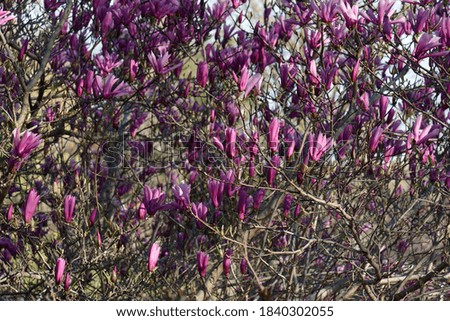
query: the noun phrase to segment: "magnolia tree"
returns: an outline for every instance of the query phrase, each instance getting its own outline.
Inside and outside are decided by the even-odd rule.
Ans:
[[[341,0],[315,1],[271,0],[261,1],[148,0],[4,0],[0,14],[0,152],[0,294],[3,299],[75,300],[153,299],[158,300],[377,300],[446,299],[450,294],[449,280],[450,146],[450,18],[446,1],[363,1]]]

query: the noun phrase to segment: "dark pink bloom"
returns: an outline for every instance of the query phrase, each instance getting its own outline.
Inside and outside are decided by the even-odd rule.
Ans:
[[[360,59],[358,59],[355,64],[355,66],[354,66],[351,74],[351,78],[352,82],[355,82],[357,78],[359,70],[360,64]]]
[[[318,161],[327,150],[333,145],[333,141],[331,138],[327,138],[326,136],[319,132],[317,135],[311,134],[310,134],[308,138],[309,148],[309,154],[310,158],[314,161]]]
[[[345,19],[347,28],[351,28],[357,24],[358,20],[358,5],[356,4],[352,6],[345,0],[340,0],[339,5],[340,12],[344,18]]]
[[[248,195],[245,189],[246,188],[240,188],[239,192],[238,205],[238,218],[242,221],[244,220],[247,208],[247,203]]]
[[[252,76],[249,79],[245,88],[244,94],[244,98],[245,98],[249,95],[252,90],[255,90],[256,93],[259,94],[263,79],[262,75],[259,73],[257,73]]]
[[[269,186],[273,187],[274,185],[274,181],[277,173],[277,169],[280,165],[281,161],[280,157],[278,155],[274,155],[271,160],[270,164],[266,165],[266,175]]]
[[[231,265],[231,261],[232,251],[231,249],[227,249],[224,254],[223,261],[223,271],[226,277],[228,275],[230,271]]]
[[[247,272],[247,260],[244,258],[242,258],[240,264],[240,270],[242,274],[246,274]]]
[[[10,11],[6,11],[0,10],[0,26],[5,24],[9,21],[15,18],[16,17],[12,15]]]
[[[207,83],[208,77],[208,65],[206,62],[202,61],[200,62],[199,62],[197,70],[197,82],[198,82],[200,86],[205,87]]]
[[[146,209],[148,214],[151,216],[155,215],[157,211],[161,209],[163,207],[165,198],[165,193],[162,192],[159,188],[153,189],[152,190],[149,186],[145,186],[144,189],[144,198],[143,203]]]
[[[228,128],[225,130],[226,140],[226,148],[225,146],[226,155],[230,158],[234,158],[236,155],[236,130],[233,128]]]
[[[202,203],[197,203],[199,204],[192,203],[192,210],[193,214],[196,216],[196,224],[199,229],[203,228],[204,227],[204,223],[202,221],[206,222],[207,218],[208,209],[207,206]]]
[[[288,159],[293,155],[295,149],[296,143],[296,135],[295,131],[292,127],[288,126],[290,127],[285,127],[285,131],[284,135],[285,139],[285,143],[287,147],[285,154]]]
[[[223,193],[224,189],[224,183],[216,180],[212,179],[208,181],[208,189],[210,196],[211,201],[214,207],[216,208],[220,206],[222,202]]]
[[[64,214],[65,220],[67,223],[71,223],[73,219],[74,215],[74,214],[76,199],[75,197],[71,195],[67,195],[64,200]]]
[[[373,129],[369,142],[369,148],[370,152],[374,152],[378,146],[378,145],[381,140],[383,129],[381,126],[378,126]]]
[[[99,54],[95,56],[94,60],[97,66],[100,70],[102,76],[106,76],[112,72],[115,68],[121,66],[123,62],[122,60],[119,60],[119,56],[116,54],[110,54],[106,52],[107,53],[101,54]]]
[[[152,52],[151,53],[147,55],[148,59],[154,70],[156,74],[162,75],[167,73],[183,65],[180,63],[169,67],[169,61],[171,57],[170,56],[165,47],[161,47],[159,48],[160,54],[158,57]]]
[[[94,96],[101,96],[106,99],[109,99],[115,97],[119,97],[127,95],[131,92],[131,88],[125,83],[117,78],[113,74],[109,74],[105,79],[100,76],[96,76],[93,84]]]
[[[97,243],[100,248],[102,247],[102,239],[101,235],[99,231],[97,231]]]
[[[443,52],[431,54],[426,54],[426,52],[436,47],[440,46],[440,37],[439,37],[425,33],[423,33],[418,42],[416,47],[413,52],[413,56],[418,60],[420,60],[427,57],[446,54],[448,52]]]
[[[14,172],[18,170],[21,166],[24,161],[29,157],[32,152],[41,142],[41,138],[40,136],[26,130],[23,134],[21,138],[19,138],[19,134],[18,129],[14,129],[13,134],[13,149],[12,149],[9,161],[9,166],[10,170]]]
[[[37,192],[33,189],[32,188],[28,194],[25,206],[24,213],[24,219],[26,223],[32,222],[31,221],[33,216],[36,210],[39,200],[40,197]]]
[[[294,84],[294,78],[298,71],[296,65],[292,63],[281,63],[280,66],[280,77],[281,85],[284,89],[289,90],[291,89]]]
[[[283,213],[285,217],[289,216],[289,215],[291,208],[293,200],[293,199],[292,195],[288,193],[285,197],[283,203]]]
[[[89,219],[89,223],[90,221],[91,225],[94,225],[97,214],[97,209],[95,208],[91,213]]]
[[[144,202],[141,202],[139,207],[137,211],[138,216],[137,214],[139,220],[144,220],[146,216],[147,212]]]
[[[323,22],[329,23],[335,20],[335,17],[338,11],[337,2],[336,0],[329,0],[325,1],[320,1],[318,6],[315,1],[311,1],[311,8],[314,9],[319,17],[321,18]]]
[[[112,11],[108,11],[105,15],[102,21],[101,26],[101,31],[103,35],[106,35],[110,29],[111,30],[113,27]]]
[[[23,40],[22,46],[19,52],[18,59],[19,61],[23,61],[25,54],[28,48],[28,45],[29,41],[27,38],[24,42]]]
[[[259,209],[262,202],[264,198],[265,193],[265,189],[258,189],[253,196],[253,208],[255,209]]]
[[[7,221],[10,221],[12,219],[13,211],[13,204],[10,204],[8,209],[6,217]]]
[[[212,139],[213,143],[219,150],[223,151],[225,150],[222,143],[219,139],[220,138],[214,137]]]
[[[276,152],[278,149],[279,137],[278,139],[280,127],[280,122],[277,118],[273,118],[269,126],[268,138],[267,139],[268,147],[271,151]]]
[[[55,271],[55,280],[57,284],[60,284],[62,280],[64,273],[66,262],[64,259],[60,258],[58,258],[56,262]]]
[[[64,290],[67,291],[69,290],[71,284],[71,280],[70,275],[69,273],[66,273],[64,284]]]
[[[189,208],[190,200],[190,190],[191,190],[190,186],[184,183],[181,183],[183,184],[173,186],[172,190],[174,195],[175,200],[180,207],[185,209]]]
[[[180,6],[180,4],[178,0],[154,0],[149,2],[148,1],[149,7],[149,12],[159,20],[166,16],[175,14],[178,10]]]
[[[159,259],[161,249],[158,243],[153,243],[150,249],[148,259],[148,270],[149,272],[153,272],[156,268],[157,263]]]
[[[227,197],[231,197],[234,195],[235,191],[236,190],[234,185],[235,179],[235,177],[234,170],[231,169],[226,172],[227,173],[221,172],[221,179],[224,183],[224,190]]]
[[[197,254],[197,265],[198,271],[201,277],[205,277],[206,275],[209,257],[205,252],[199,251]]]
[[[320,82],[320,78],[318,74],[317,73],[316,63],[315,60],[311,60],[309,64],[309,73],[308,77],[310,82],[314,85],[317,86]]]
[[[130,62],[130,67],[129,65],[130,71],[129,69],[130,80],[133,81],[135,80],[136,75],[138,71],[138,66],[137,62],[133,59],[131,59]]]
[[[407,150],[411,150],[413,143],[413,141],[416,145],[420,145],[424,144],[430,139],[436,138],[439,134],[440,130],[441,129],[437,128],[432,129],[434,125],[430,125],[426,126],[423,130],[420,129],[422,125],[422,114],[420,114],[416,120],[413,127],[413,132],[409,134],[408,133],[407,144]]]

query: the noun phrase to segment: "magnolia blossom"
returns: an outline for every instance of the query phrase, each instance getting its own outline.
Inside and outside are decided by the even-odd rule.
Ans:
[[[210,198],[212,203],[215,208],[219,207],[221,205],[223,196],[224,188],[224,183],[216,180],[209,180],[208,183],[208,187]]]
[[[25,206],[24,213],[24,219],[26,223],[27,223],[31,222],[33,216],[36,210],[39,200],[40,197],[36,191],[37,190],[31,189],[29,193],[28,194]]]
[[[190,200],[190,190],[191,190],[190,186],[184,183],[181,183],[183,184],[173,186],[172,190],[173,192],[176,203],[182,208],[186,209],[189,208]]]
[[[206,275],[209,257],[205,252],[199,251],[197,254],[197,265],[198,271],[201,277],[205,277]]]
[[[319,132],[318,134],[314,135],[315,134],[310,134],[308,138],[309,148],[309,154],[310,158],[314,161],[318,161],[327,150],[333,145],[333,141],[331,138],[327,138],[326,136]]]
[[[231,266],[231,260],[232,252],[233,252],[231,249],[227,249],[224,254],[223,261],[223,271],[226,277],[229,274]]]
[[[10,155],[9,163],[9,167],[11,171],[17,171],[25,160],[28,159],[33,150],[41,143],[41,139],[40,135],[35,134],[27,130],[23,133],[21,139],[19,134],[18,129],[14,129],[13,134],[13,148]]]
[[[195,204],[197,203],[192,203],[192,210],[193,214],[196,216],[196,224],[199,229],[203,228],[204,227],[204,223],[207,219],[207,216],[208,210],[207,206],[200,202],[201,203]]]
[[[378,146],[379,142],[380,142],[382,137],[383,129],[381,126],[378,126],[374,128],[371,134],[371,136],[369,142],[369,148],[370,152],[374,152]]]
[[[153,189],[148,186],[144,186],[144,199],[142,203],[143,204],[144,204],[146,210],[149,215],[152,216],[156,214],[156,212],[162,208],[165,198],[165,193],[162,192],[159,188]]]
[[[160,255],[161,249],[158,243],[153,243],[150,249],[148,257],[148,270],[149,272],[153,272],[156,268],[157,263]]]
[[[414,142],[417,146],[425,144],[428,140],[435,138],[439,135],[440,129],[435,127],[433,130],[434,125],[427,125],[424,129],[420,129],[422,125],[422,114],[420,114],[417,118],[414,124],[412,133],[408,134],[407,141],[407,150],[411,150],[413,143]]]
[[[64,273],[66,262],[64,259],[60,258],[58,258],[56,262],[55,271],[55,280],[57,284],[60,284],[62,280]]]
[[[73,221],[75,207],[76,199],[75,197],[71,195],[67,195],[65,198],[64,203],[64,214],[65,220],[67,223],[71,223],[72,219]]]
[[[277,118],[273,118],[269,126],[269,129],[267,141],[268,147],[271,151],[276,152],[278,149],[279,137],[278,139],[280,127],[280,122]]]
[[[15,16],[11,14],[11,12],[10,11],[6,11],[0,10],[0,26],[5,24],[9,21],[15,18]]]

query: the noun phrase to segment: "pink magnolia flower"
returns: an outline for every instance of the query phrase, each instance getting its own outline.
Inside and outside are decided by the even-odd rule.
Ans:
[[[294,84],[293,80],[298,71],[296,65],[292,63],[281,63],[280,66],[280,76],[281,86],[285,89],[290,90]]]
[[[153,272],[156,268],[157,262],[158,262],[161,250],[161,249],[157,242],[153,243],[150,249],[148,259],[148,270],[149,272]]]
[[[111,74],[103,78],[100,76],[96,76],[93,84],[94,96],[101,96],[106,99],[109,99],[115,97],[119,97],[127,95],[131,92],[131,88],[126,84],[122,81],[121,81],[112,74]]]
[[[253,208],[255,209],[259,209],[262,202],[264,198],[265,194],[265,189],[258,189],[253,196],[254,203],[253,204]]]
[[[335,20],[337,12],[338,12],[337,1],[335,0],[320,1],[318,6],[314,0],[312,1],[311,2],[311,7],[317,14],[322,20],[324,22],[329,23]]]
[[[114,69],[115,68],[121,66],[123,62],[122,60],[119,60],[119,56],[116,54],[110,54],[106,52],[105,54],[97,54],[94,59],[95,62],[97,66],[101,71],[101,76],[106,76],[111,73]]]
[[[137,216],[139,220],[144,220],[146,216],[147,212],[144,202],[141,202],[139,207],[137,211]]]
[[[238,218],[242,221],[244,220],[246,211],[247,209],[247,203],[248,195],[245,189],[246,188],[240,188],[239,192],[238,203]]]
[[[242,274],[246,274],[247,272],[247,260],[244,258],[242,258],[240,264],[240,270]]]
[[[178,10],[180,6],[180,4],[179,0],[154,0],[149,2],[148,1],[149,7],[149,12],[159,20],[166,16],[175,14]]]
[[[221,172],[221,179],[224,183],[224,190],[227,197],[231,197],[234,195],[235,191],[236,190],[234,186],[235,178],[234,170],[232,169],[231,169],[226,172],[227,173]]]
[[[208,181],[208,189],[210,196],[211,201],[214,207],[217,208],[221,205],[224,189],[224,183],[216,180],[212,179]]]
[[[152,52],[147,55],[148,59],[156,74],[163,75],[181,66],[182,64],[183,63],[179,63],[175,65],[169,67],[169,64],[170,56],[165,47],[160,47],[159,50],[160,54],[158,57]]]
[[[0,10],[0,26],[5,24],[9,21],[15,18],[15,16],[11,14],[11,12],[10,11],[6,11]]]
[[[10,204],[8,209],[6,217],[7,221],[10,221],[12,219],[13,211],[13,204]]]
[[[41,139],[40,135],[35,134],[26,130],[23,134],[21,138],[19,138],[19,134],[18,129],[14,129],[13,134],[13,146],[8,164],[11,171],[17,171],[25,160],[28,159],[33,150],[41,143]]]
[[[420,130],[420,129],[422,125],[422,115],[423,114],[419,115],[414,124],[412,133],[408,134],[407,141],[407,150],[411,150],[413,143],[413,142],[417,145],[421,145],[426,143],[429,139],[435,138],[439,135],[440,129],[435,127],[432,131],[433,125],[429,125],[427,126],[422,130]]]
[[[24,213],[24,219],[26,223],[32,222],[31,221],[33,216],[36,210],[39,200],[40,197],[37,192],[33,189],[32,188],[28,194],[25,206]]]
[[[320,82],[320,78],[317,72],[317,69],[315,60],[311,60],[309,63],[309,73],[308,77],[310,82],[314,85],[317,86]]]
[[[197,69],[197,75],[196,79],[200,86],[205,87],[207,83],[208,77],[208,65],[206,62],[202,61],[200,62],[199,63]]]
[[[428,54],[426,54],[426,52],[436,47],[440,46],[440,37],[435,36],[430,34],[424,33],[420,38],[413,52],[413,56],[417,59],[420,60],[424,58],[432,56],[443,55],[447,53],[446,51],[438,53]]]
[[[58,258],[56,262],[55,271],[55,280],[57,284],[60,284],[62,280],[64,273],[66,262],[64,259],[60,258]]]
[[[266,175],[269,186],[274,187],[274,183],[277,172],[277,168],[279,167],[281,162],[281,158],[277,155],[274,155],[271,160],[270,164],[266,165]]]
[[[232,76],[235,81],[238,85],[239,91],[244,91],[244,98],[246,98],[253,89],[255,89],[259,92],[262,82],[263,79],[261,74],[257,73],[251,76],[247,66],[245,65],[241,70],[240,78],[238,78],[234,72],[233,70],[232,72]]]
[[[280,122],[277,118],[273,118],[269,126],[268,139],[267,138],[268,147],[271,151],[276,152],[278,149],[279,137],[278,139],[280,127]]]
[[[383,128],[380,126],[376,126],[372,131],[371,136],[369,142],[369,149],[372,153],[377,149],[378,145],[381,140],[383,131]]]
[[[225,150],[222,143],[219,139],[220,138],[214,137],[212,139],[213,143],[219,150],[223,151]]]
[[[181,183],[183,184],[173,186],[172,190],[174,195],[175,200],[180,207],[185,209],[189,208],[190,200],[190,190],[191,190],[190,186],[184,183]]]
[[[144,198],[143,203],[146,209],[147,213],[151,216],[155,215],[157,211],[161,209],[163,205],[165,198],[165,193],[162,192],[159,188],[153,189],[152,190],[149,186],[145,186],[144,189]]]
[[[71,280],[70,275],[69,273],[66,273],[64,284],[64,290],[67,291],[69,290],[71,284]]]
[[[199,251],[197,254],[197,265],[198,271],[201,277],[205,277],[206,275],[209,257],[205,252]]]
[[[203,222],[202,221],[206,222],[208,210],[207,206],[202,203],[197,203],[199,204],[192,203],[192,211],[193,213],[196,217],[196,224],[199,229],[203,228],[204,226]]]
[[[229,158],[234,158],[236,155],[236,129],[232,128],[227,128],[225,131],[226,140],[226,144],[225,148],[226,154]]]
[[[330,149],[333,144],[333,140],[331,138],[327,138],[326,136],[319,132],[318,134],[314,135],[315,134],[310,134],[308,138],[309,148],[309,154],[310,158],[314,161],[318,161],[327,150]]]
[[[65,198],[64,203],[64,214],[65,220],[67,223],[71,223],[72,219],[73,221],[75,207],[76,199],[75,197],[71,195],[67,195]]]
[[[357,24],[358,20],[358,5],[356,4],[352,6],[345,0],[340,0],[339,5],[340,12],[344,18],[345,19],[347,28],[351,28]]]
[[[90,224],[93,225],[94,225],[97,214],[97,209],[95,208],[91,213],[89,219]]]
[[[231,249],[227,249],[224,254],[223,261],[223,271],[226,277],[229,273],[231,268],[231,261],[232,251]]]

